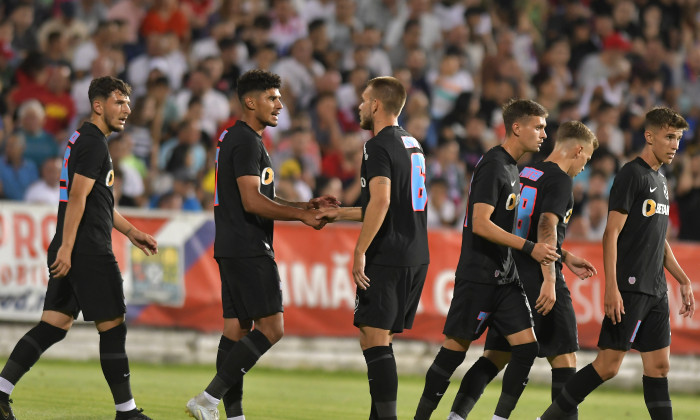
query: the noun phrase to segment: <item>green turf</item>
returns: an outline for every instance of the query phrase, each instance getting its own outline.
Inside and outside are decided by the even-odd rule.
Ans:
[[[248,420],[284,419],[288,420],[367,419],[369,400],[366,377],[363,373],[276,370],[257,367],[246,377],[244,407]],[[15,413],[19,420],[93,420],[114,418],[112,401],[98,362],[73,362],[41,360],[22,380],[13,393]],[[213,366],[152,365],[132,363],[132,387],[138,406],[146,409],[145,413],[155,420],[185,420],[184,407],[186,400],[204,388],[213,375]],[[602,387],[581,406],[580,416],[581,420],[626,419],[649,419],[641,392],[622,392]],[[528,386],[511,418],[533,420],[549,404],[549,388],[539,386]],[[423,378],[415,376],[401,376],[399,384],[398,419],[411,419],[423,386]],[[675,420],[698,419],[697,396],[687,395],[673,395]],[[500,391],[500,383],[494,383],[487,390],[469,418],[490,419]],[[453,383],[432,419],[445,419],[459,383]]]

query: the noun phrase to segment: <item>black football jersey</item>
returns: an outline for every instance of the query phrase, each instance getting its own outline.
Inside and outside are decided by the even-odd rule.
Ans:
[[[245,211],[237,181],[239,177],[249,175],[260,176],[260,192],[271,200],[275,198],[274,187],[274,173],[269,156],[262,142],[262,137],[244,122],[239,120],[234,125],[221,133],[216,150],[216,170],[214,211],[216,228],[214,250],[214,257],[241,258],[268,255],[274,258],[273,241],[273,221]]]
[[[421,147],[417,140],[399,126],[388,126],[381,130],[377,135],[366,142],[364,146],[361,170],[361,200],[363,217],[370,199],[369,182],[373,177],[382,176],[391,179],[390,206],[381,227],[366,252],[366,263],[393,266],[413,266],[429,263],[429,257],[427,233],[427,192],[425,182],[425,158]]]
[[[520,184],[516,162],[502,146],[496,146],[487,152],[477,164],[472,178],[463,230],[461,252],[455,276],[472,282],[504,284],[516,281],[518,277],[510,247],[498,245],[472,232],[472,217],[474,203],[484,203],[495,207],[489,220],[507,232],[514,233],[517,210],[520,198]]]
[[[628,214],[628,216],[617,240],[617,257],[616,268],[618,288],[622,291],[639,292],[657,296],[661,296],[667,292],[667,286],[663,264],[666,233],[669,216],[669,194],[665,176],[654,170],[642,158],[637,158],[623,166],[615,178],[609,197],[609,210]]]
[[[73,253],[92,255],[107,255],[112,254],[112,238],[114,202],[113,192],[114,172],[111,158],[108,149],[106,137],[97,126],[89,122],[85,122],[69,139],[64,155],[60,180],[60,195],[57,220],[56,233],[49,247],[50,251],[57,251],[62,244],[64,220],[69,196],[73,179],[76,173],[95,180],[94,186],[86,198],[85,209],[76,234]]]
[[[557,252],[561,255],[561,246],[565,237],[567,225],[573,210],[573,185],[572,178],[559,167],[556,163],[544,161],[525,168],[520,172],[521,199],[518,208],[516,223],[516,234],[533,242],[538,243],[538,227],[540,216],[544,213],[553,213],[558,217],[557,230]],[[513,254],[521,281],[525,283],[535,281],[540,285],[543,280],[541,265],[530,256],[518,250],[514,250]],[[556,282],[558,287],[566,287],[562,271],[562,262],[561,258],[555,262]]]

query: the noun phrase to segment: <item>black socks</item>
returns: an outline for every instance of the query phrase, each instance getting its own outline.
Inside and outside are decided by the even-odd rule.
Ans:
[[[126,335],[127,331],[126,326],[124,323],[120,325],[99,333],[100,337],[99,349],[100,353],[100,362],[104,376],[111,390],[116,405],[124,403],[133,399],[130,387],[130,374],[128,360],[125,348]]]
[[[14,385],[38,360],[43,352],[51,346],[65,338],[67,331],[42,321],[41,321],[18,341],[0,375],[3,378]]]
[[[558,396],[570,378],[572,378],[576,373],[576,369],[572,367],[570,368],[551,368],[552,376],[551,399],[553,402]],[[569,420],[578,420],[578,409],[574,408],[565,419]]]
[[[567,383],[547,410],[541,415],[541,420],[548,420],[566,418],[585,398],[589,394],[604,382],[592,365],[588,364],[574,375]]]
[[[462,380],[461,384],[452,406],[451,411],[465,419],[482,394],[485,388],[495,377],[498,373],[498,368],[488,359],[484,357],[480,357],[466,373]]]
[[[666,377],[658,378],[643,376],[643,389],[645,402],[649,413],[652,420],[673,420],[672,406],[668,389],[668,380]]]
[[[389,346],[376,346],[363,351],[364,356],[367,364],[367,370],[370,392],[373,408],[376,412],[376,419],[385,419],[396,420],[397,416],[396,411],[396,404],[398,384],[396,365],[392,348]]]
[[[529,373],[534,361],[538,354],[539,346],[538,342],[532,342],[525,344],[511,346],[511,359],[504,372],[501,394],[494,413],[496,415],[504,418],[508,418],[515,407],[520,396],[527,385]]]
[[[265,335],[258,330],[253,330],[244,337],[233,346],[219,368],[216,375],[205,391],[214,398],[221,399],[227,391],[237,383],[241,381],[243,376],[254,366],[257,361],[272,345]]]
[[[433,412],[436,408],[449,385],[451,377],[455,370],[464,360],[466,352],[456,351],[451,350],[441,347],[434,361],[426,373],[425,386],[414,417],[415,420],[428,420]]]
[[[243,377],[238,381],[234,384],[229,389],[223,396],[223,401],[227,417],[235,417],[243,415],[242,407]],[[222,335],[219,343],[216,362],[216,367],[218,371],[232,348],[236,343],[236,342]]]

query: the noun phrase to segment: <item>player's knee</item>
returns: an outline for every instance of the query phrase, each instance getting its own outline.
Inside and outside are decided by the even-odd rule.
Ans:
[[[497,367],[499,371],[503,369],[511,359],[511,353],[509,352],[490,350],[485,350],[483,356],[493,363]]]
[[[539,345],[536,341],[534,342],[513,346],[512,347],[512,360],[520,363],[524,365],[532,365],[539,352]]]
[[[644,375],[652,377],[667,377],[670,369],[670,364],[668,360],[661,360],[657,361],[649,366],[644,366]]]
[[[616,364],[607,364],[600,367],[600,368],[596,367],[596,370],[603,381],[609,380],[616,376],[619,371],[620,365]]]
[[[269,326],[269,325],[264,328],[259,328],[261,333],[267,338],[271,345],[273,345],[279,341],[280,341],[284,334],[284,330],[283,325],[279,325]]]

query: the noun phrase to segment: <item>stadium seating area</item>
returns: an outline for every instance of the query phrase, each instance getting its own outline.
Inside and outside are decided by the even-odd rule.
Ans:
[[[359,128],[357,112],[359,94],[369,78],[391,74],[405,83],[409,96],[399,122],[423,144],[427,158],[431,227],[458,228],[462,222],[471,171],[482,154],[505,136],[499,107],[512,96],[535,99],[549,109],[548,128],[549,140],[540,154],[523,158],[521,165],[548,154],[559,123],[580,118],[596,133],[602,145],[587,168],[575,181],[576,205],[567,238],[600,241],[605,226],[608,190],[619,167],[636,155],[643,145],[644,112],[660,104],[679,110],[691,124],[673,164],[663,168],[673,200],[671,237],[700,241],[700,224],[695,216],[700,203],[700,3],[680,0],[497,0],[5,0],[0,6],[0,199],[56,203],[61,159],[68,137],[90,112],[87,91],[91,78],[107,75],[119,76],[133,85],[132,112],[126,131],[110,138],[110,149],[116,170],[115,194],[120,206],[211,212],[213,197],[213,146],[221,131],[238,119],[240,108],[235,92],[237,76],[252,68],[263,68],[280,74],[285,108],[278,127],[265,130],[264,140],[275,165],[277,194],[297,202],[322,194],[335,194],[346,205],[353,205],[360,195],[359,168],[362,144],[370,135]]]

